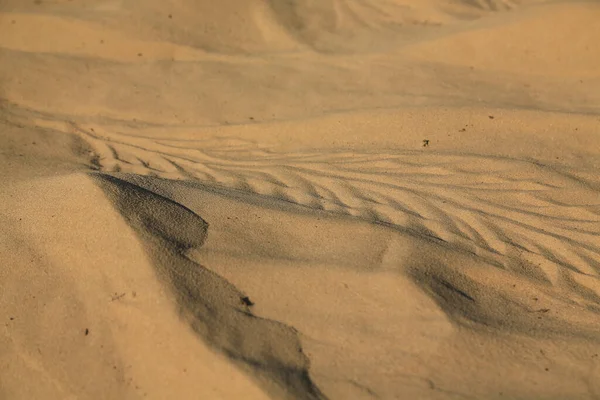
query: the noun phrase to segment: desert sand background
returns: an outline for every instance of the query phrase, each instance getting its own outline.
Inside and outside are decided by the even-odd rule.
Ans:
[[[0,17],[0,399],[600,399],[600,1],[403,0],[1,0]]]

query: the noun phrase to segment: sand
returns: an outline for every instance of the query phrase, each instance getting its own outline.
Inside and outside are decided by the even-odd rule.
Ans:
[[[600,5],[597,1],[337,0],[220,0],[80,0],[2,0],[0,10],[0,399],[600,399],[600,40]]]

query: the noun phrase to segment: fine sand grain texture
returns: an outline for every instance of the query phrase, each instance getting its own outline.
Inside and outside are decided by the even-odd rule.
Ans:
[[[468,0],[146,0],[2,0],[0,8],[0,399],[341,399],[600,399],[600,1]]]

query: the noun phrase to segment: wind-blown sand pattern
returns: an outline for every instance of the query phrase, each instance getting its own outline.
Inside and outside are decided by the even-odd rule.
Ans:
[[[407,0],[178,1],[6,1],[0,5],[0,174],[3,180],[0,214],[0,319],[0,399],[120,398],[255,399],[600,399],[600,43],[600,5],[596,2]]]

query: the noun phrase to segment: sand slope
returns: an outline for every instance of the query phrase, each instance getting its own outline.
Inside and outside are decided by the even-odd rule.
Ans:
[[[4,262],[0,272],[0,399],[118,398],[307,399],[592,399],[600,397],[600,67],[599,2],[403,0],[190,1],[5,1],[0,6],[0,254]]]
[[[2,254],[6,268],[2,268],[2,381],[0,393],[2,398],[42,398],[53,399],[76,398],[164,398],[172,396],[187,398],[266,398],[249,379],[196,339],[193,333],[180,321],[164,288],[158,284],[149,259],[139,241],[97,186],[86,176],[68,176],[56,178],[36,179],[5,188],[2,194],[3,214]],[[220,388],[209,383],[225,375],[232,384]]]

